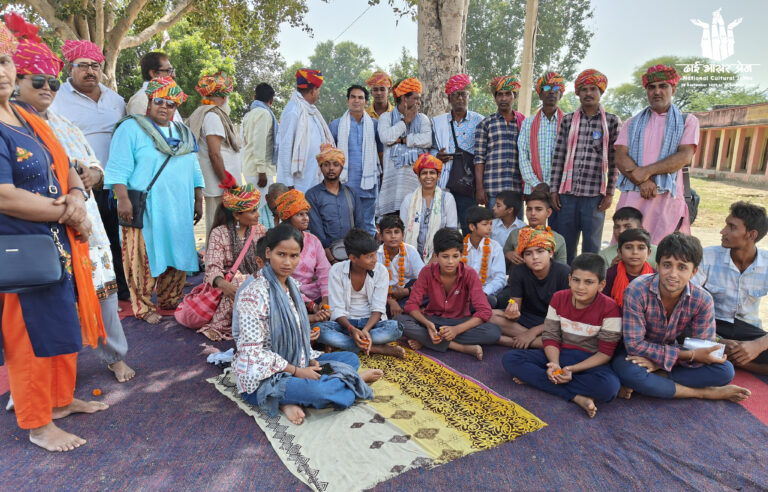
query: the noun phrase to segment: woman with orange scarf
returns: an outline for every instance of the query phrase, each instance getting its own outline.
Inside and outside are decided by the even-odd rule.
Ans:
[[[20,17],[12,14],[6,17],[17,36],[0,24],[0,235],[46,234],[53,237],[66,273],[60,283],[17,294],[0,293],[2,308],[2,343],[18,425],[30,431],[30,442],[51,451],[69,451],[85,443],[83,439],[59,428],[51,421],[78,412],[92,413],[107,408],[105,404],[74,399],[77,353],[84,342],[96,348],[99,337],[106,337],[101,319],[100,306],[93,286],[87,239],[91,228],[84,204],[84,187],[77,173],[71,172],[67,156],[48,125],[37,116],[10,102],[16,76],[16,68],[12,58],[18,44],[17,37],[39,43],[36,27],[25,23]]]

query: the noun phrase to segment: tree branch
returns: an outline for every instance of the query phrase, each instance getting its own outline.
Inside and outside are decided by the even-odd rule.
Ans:
[[[187,12],[193,8],[194,4],[194,0],[183,0],[170,12],[159,19],[154,23],[136,35],[124,37],[120,43],[119,50],[137,46],[145,42],[158,33],[168,29],[178,22]]]
[[[131,0],[126,8],[122,17],[106,35],[106,44],[111,46],[118,47],[135,21],[141,11],[148,2],[150,0]]]
[[[48,0],[23,0],[22,4],[25,4],[36,11],[58,35],[65,39],[77,39],[77,35],[73,24],[71,25],[63,21],[56,16],[56,6],[54,1]]]

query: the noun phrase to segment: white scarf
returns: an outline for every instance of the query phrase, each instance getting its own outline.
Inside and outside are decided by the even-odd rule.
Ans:
[[[367,190],[371,189],[375,186],[380,172],[379,167],[379,162],[372,119],[367,113],[363,112],[362,170],[362,176],[360,186],[361,189]],[[349,158],[348,145],[351,121],[350,111],[346,111],[339,122],[337,147],[344,152],[347,164],[342,169],[340,179],[342,183],[346,183],[348,179]]]
[[[298,117],[291,155],[291,174],[297,178],[302,178],[304,173],[309,151],[311,129],[310,128],[310,118],[314,118],[323,130],[325,142],[333,143],[333,137],[331,132],[321,114],[314,105],[308,103],[298,91],[294,91],[291,98],[296,107]]]
[[[423,198],[422,195],[422,187],[419,185],[413,193],[409,206],[406,218],[406,224],[405,243],[409,244],[418,250],[418,239],[420,230],[420,226],[423,221],[423,217],[419,217],[418,221],[416,220],[421,211]],[[425,261],[429,261],[433,253],[433,238],[435,234],[440,228],[442,217],[443,189],[436,187],[430,208],[431,211],[427,234],[425,239],[423,251],[419,251]]]

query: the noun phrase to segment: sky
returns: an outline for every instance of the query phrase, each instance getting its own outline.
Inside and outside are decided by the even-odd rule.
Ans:
[[[579,68],[595,68],[605,73],[609,80],[609,87],[630,81],[632,71],[647,60],[661,55],[694,56],[701,55],[702,28],[693,24],[689,19],[698,19],[708,24],[712,22],[712,12],[722,7],[721,13],[726,26],[740,17],[743,21],[733,29],[734,46],[733,55],[718,63],[730,64],[739,62],[754,65],[751,73],[742,74],[742,84],[751,86],[759,85],[764,89],[768,88],[768,61],[762,29],[768,24],[768,2],[764,0],[648,0],[641,1],[622,0],[593,0],[594,18],[588,23],[594,34],[589,51]],[[386,68],[398,59],[404,46],[415,57],[417,53],[417,24],[408,18],[397,19],[386,0],[370,8],[364,0],[307,0],[309,11],[305,19],[315,32],[312,38],[299,29],[284,25],[279,36],[281,52],[288,64],[298,61],[307,62],[317,43],[329,40],[337,42],[352,41],[370,48],[377,65]]]

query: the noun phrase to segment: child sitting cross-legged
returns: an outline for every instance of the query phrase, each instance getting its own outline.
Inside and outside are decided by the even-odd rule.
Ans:
[[[404,233],[404,225],[399,216],[390,214],[382,217],[378,224],[379,235],[383,242],[377,252],[378,262],[382,264],[389,270],[389,294],[387,300],[387,313],[391,318],[402,314],[402,309],[421,270],[424,266],[424,263],[415,247],[403,241]]]
[[[344,240],[345,248],[349,259],[335,264],[330,269],[328,286],[331,321],[321,322],[316,325],[320,328],[319,342],[332,347],[355,353],[362,352],[366,354],[375,353],[404,357],[405,353],[403,347],[388,345],[402,336],[402,328],[396,320],[387,320],[386,311],[386,303],[389,286],[389,275],[386,268],[377,261],[378,244],[374,238],[362,229],[354,228],[348,232]]]
[[[463,242],[461,234],[453,228],[442,228],[435,233],[433,243],[436,261],[425,266],[421,271],[404,309],[406,313],[396,318],[402,325],[410,347],[416,351],[423,346],[442,352],[450,349],[473,355],[480,361],[483,356],[481,344],[494,344],[499,340],[500,332],[497,326],[488,322],[492,312],[482,288],[478,274],[461,261]],[[428,302],[422,313],[420,308],[426,295]],[[475,310],[474,314],[470,312],[470,302]]]
[[[642,275],[655,273],[655,271],[648,261],[651,247],[651,238],[649,233],[642,229],[629,229],[618,235],[618,255],[619,261],[608,269],[606,275],[606,284],[602,292],[614,299],[620,308],[623,306],[624,291],[634,279]]]
[[[609,402],[616,397],[620,388],[619,379],[610,367],[610,362],[621,336],[621,314],[617,305],[612,299],[600,292],[605,284],[605,264],[598,254],[584,253],[573,260],[569,280],[570,289],[559,291],[555,293],[549,306],[543,334],[543,351],[512,350],[504,355],[502,361],[505,370],[513,376],[516,382],[525,383],[579,405],[592,419],[598,411],[594,401]]]
[[[498,294],[506,286],[506,273],[505,262],[502,247],[498,242],[490,238],[491,234],[493,214],[490,209],[478,206],[472,206],[467,210],[466,219],[470,233],[465,236],[462,257],[462,261],[478,273],[490,306],[493,308],[497,307]]]

